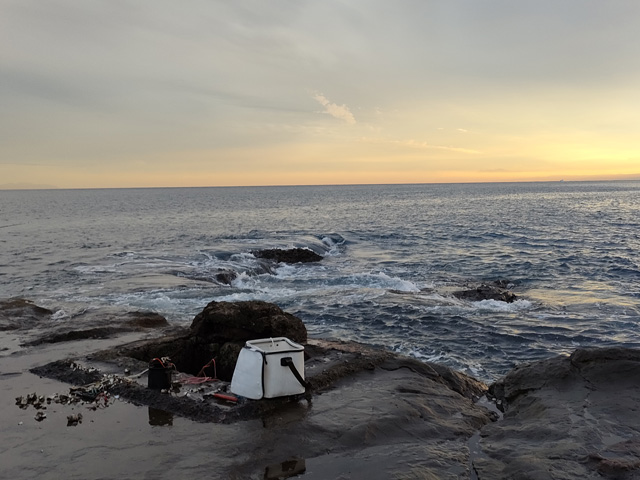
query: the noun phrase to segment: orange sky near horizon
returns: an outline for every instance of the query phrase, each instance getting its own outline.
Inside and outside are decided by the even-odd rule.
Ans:
[[[196,0],[188,10],[168,0],[81,3],[65,0],[50,2],[0,0],[0,188],[50,186],[61,188],[479,182],[640,179],[640,62],[640,3],[629,1],[568,0],[560,5],[549,0],[526,4],[503,0],[442,2],[364,0],[290,3],[281,0],[265,3]]]

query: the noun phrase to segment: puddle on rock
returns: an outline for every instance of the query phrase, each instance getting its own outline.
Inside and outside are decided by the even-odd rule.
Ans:
[[[172,426],[173,424],[174,415],[170,412],[152,407],[148,407],[148,421],[149,425],[154,426]]]
[[[270,465],[265,468],[264,479],[267,480],[280,480],[290,478],[305,473],[306,469],[305,459],[298,458],[294,458],[277,464]]]

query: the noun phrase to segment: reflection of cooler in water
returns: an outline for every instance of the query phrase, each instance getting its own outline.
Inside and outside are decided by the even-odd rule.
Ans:
[[[295,458],[278,464],[267,466],[265,469],[264,480],[279,480],[289,478],[306,472],[306,468],[305,459]]]
[[[160,390],[165,389],[170,389],[172,382],[172,373],[175,369],[175,366],[168,357],[163,357],[161,358],[155,358],[150,361],[148,375],[148,388]]]
[[[148,408],[149,425],[154,426],[173,426],[173,413],[151,407]]]

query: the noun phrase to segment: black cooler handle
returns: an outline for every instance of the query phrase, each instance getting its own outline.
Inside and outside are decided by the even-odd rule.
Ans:
[[[310,384],[304,380],[295,366],[292,357],[282,357],[281,360],[281,366],[288,366],[299,383],[307,390],[310,388]]]

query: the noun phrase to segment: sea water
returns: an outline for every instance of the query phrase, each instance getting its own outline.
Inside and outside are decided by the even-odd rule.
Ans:
[[[108,305],[161,313],[172,323],[186,325],[211,301],[266,300],[302,318],[311,336],[355,340],[431,361],[438,361],[490,382],[519,363],[570,352],[579,346],[640,345],[640,181],[471,184],[128,189],[0,191],[0,298],[23,297],[54,311],[54,319],[70,320],[82,312]],[[474,302],[457,299],[452,292],[495,280],[506,281],[519,300],[509,304],[491,300]],[[308,247],[324,257],[316,264],[269,264],[252,255],[257,249]],[[237,275],[229,286],[216,277],[223,270]]]

